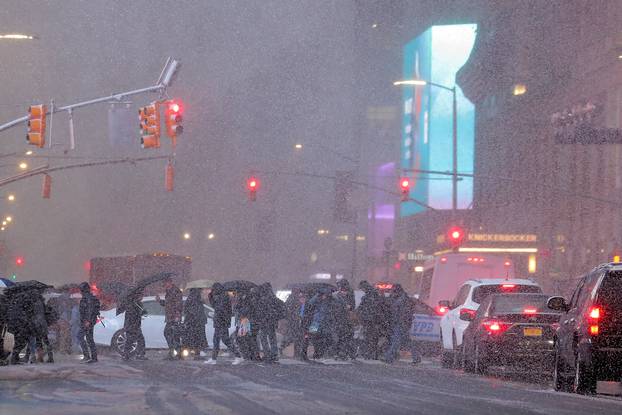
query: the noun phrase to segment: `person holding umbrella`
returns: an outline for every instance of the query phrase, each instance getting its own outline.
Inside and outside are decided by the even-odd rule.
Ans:
[[[147,360],[145,353],[145,342],[141,327],[142,316],[145,312],[142,302],[143,292],[143,288],[138,288],[129,293],[123,305],[123,308],[119,308],[117,312],[125,311],[124,327],[126,335],[126,341],[122,357],[124,361],[130,360],[131,348],[134,343],[137,343],[136,352],[136,360]]]
[[[184,305],[183,315],[184,327],[184,345],[195,352],[194,360],[200,360],[200,352],[208,348],[208,342],[206,337],[205,328],[207,321],[204,304],[201,298],[201,288],[190,288],[189,293]]]
[[[174,283],[170,276],[164,280],[164,285],[166,292],[164,300],[157,296],[156,299],[165,309],[165,321],[164,336],[167,342],[169,349],[168,359],[181,358],[181,323],[183,308],[183,298],[181,290]]]
[[[79,331],[80,345],[84,357],[83,362],[88,363],[94,363],[98,361],[97,354],[97,349],[94,340],[94,327],[100,312],[100,302],[91,292],[91,288],[88,282],[82,282],[79,287],[82,297],[79,304],[80,324],[80,333]]]

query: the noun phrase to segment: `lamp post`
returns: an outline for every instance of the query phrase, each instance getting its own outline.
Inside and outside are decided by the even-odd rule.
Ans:
[[[395,81],[392,85],[399,86],[424,86],[428,85],[440,88],[452,92],[452,173],[452,215],[455,219],[457,212],[457,204],[458,200],[457,191],[458,176],[457,169],[457,120],[457,93],[456,86],[451,87],[420,79],[413,79],[409,80]]]

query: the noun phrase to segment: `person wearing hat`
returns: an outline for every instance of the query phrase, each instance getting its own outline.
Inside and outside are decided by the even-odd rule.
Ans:
[[[80,326],[79,338],[80,340],[80,346],[84,355],[83,362],[88,363],[94,363],[98,361],[96,345],[94,341],[94,327],[97,321],[100,311],[100,301],[92,294],[90,286],[88,282],[82,282],[79,287],[82,297],[79,304]]]

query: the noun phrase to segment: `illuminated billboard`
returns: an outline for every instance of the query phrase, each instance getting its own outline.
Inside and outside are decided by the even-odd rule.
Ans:
[[[401,154],[400,167],[409,171],[409,175],[413,178],[410,194],[412,198],[438,209],[451,209],[452,199],[452,176],[421,172],[416,170],[452,172],[452,92],[429,84],[424,86],[403,86]],[[451,88],[455,85],[455,75],[468,59],[475,41],[477,25],[473,24],[433,26],[404,46],[403,78],[424,80]],[[464,95],[461,89],[457,86],[458,152],[458,173],[472,173],[474,161],[474,135],[475,107]],[[458,209],[466,209],[471,207],[473,195],[473,180],[469,177],[462,177],[458,183]],[[401,216],[409,216],[425,210],[420,204],[410,201],[401,204]]]

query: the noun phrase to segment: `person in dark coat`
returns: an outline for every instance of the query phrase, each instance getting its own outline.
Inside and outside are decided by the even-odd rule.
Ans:
[[[258,331],[256,313],[257,293],[254,289],[250,291],[241,291],[237,293],[237,301],[234,307],[235,318],[236,322],[236,336],[242,357],[246,360],[251,360],[255,361],[260,360],[257,338]]]
[[[421,359],[414,342],[410,339],[410,330],[413,318],[414,304],[412,300],[403,289],[400,284],[395,284],[391,296],[391,328],[389,340],[389,346],[385,354],[385,362],[392,363],[397,357],[399,352],[402,347],[408,347],[411,353],[412,361],[413,364],[419,363]]]
[[[183,300],[182,291],[174,283],[171,277],[164,281],[164,286],[166,290],[164,301],[157,295],[156,299],[165,309],[165,323],[164,334],[169,350],[168,359],[181,358],[181,323],[183,308]]]
[[[14,346],[11,357],[11,364],[19,364],[19,354],[29,343],[31,339],[35,339],[36,344],[41,351],[45,345],[48,356],[48,362],[53,363],[53,355],[47,333],[48,329],[47,325],[45,304],[42,289],[30,289],[22,291],[11,296],[9,303],[7,316],[8,318],[7,324],[9,332],[13,333],[14,337]]]
[[[334,297],[332,312],[334,323],[336,341],[335,354],[339,359],[356,359],[356,349],[354,343],[354,324],[353,317],[355,305],[355,300],[354,293],[347,280],[341,280],[337,282],[338,290]]]
[[[88,282],[82,282],[79,287],[82,297],[79,304],[80,324],[80,331],[79,335],[81,348],[83,353],[85,363],[94,363],[98,361],[97,350],[94,340],[94,327],[100,312],[100,302],[91,292],[91,288]]]
[[[316,294],[305,304],[304,309],[303,325],[305,332],[305,336],[302,348],[303,360],[306,356],[310,340],[314,347],[313,359],[322,359],[332,343],[332,318],[331,314],[332,302],[331,289],[323,289]]]
[[[285,318],[285,305],[274,293],[270,283],[266,282],[258,287],[257,293],[256,316],[255,320],[259,330],[259,338],[263,354],[263,360],[269,363],[278,361],[278,346],[276,336],[276,331],[279,320]]]
[[[239,364],[242,360],[236,345],[229,336],[229,330],[231,326],[231,320],[233,316],[233,311],[231,301],[228,294],[220,283],[214,283],[208,297],[210,304],[214,310],[214,316],[213,321],[214,331],[212,357],[205,363],[210,364],[216,364],[217,359],[220,349],[220,342],[226,345],[229,351],[233,353],[235,357],[234,364]]]
[[[124,327],[126,336],[126,341],[122,356],[124,360],[129,360],[131,353],[132,344],[136,343],[136,360],[148,360],[145,356],[145,342],[141,327],[142,321],[142,316],[146,314],[142,303],[143,291],[139,290],[132,295],[123,306],[125,313]]]
[[[302,323],[300,311],[301,303],[300,304],[301,295],[304,299],[304,293],[299,288],[294,288],[291,293],[287,298],[285,302],[285,308],[287,325],[286,332],[279,348],[280,354],[282,356],[284,350],[293,343],[294,345],[294,358],[301,358],[300,349],[301,343],[298,341],[303,334],[302,329]]]
[[[184,305],[183,317],[184,325],[184,345],[195,352],[195,360],[200,360],[200,352],[208,348],[208,343],[205,332],[205,326],[207,323],[207,318],[203,301],[201,298],[201,288],[191,288]]]
[[[382,300],[377,290],[370,284],[366,281],[362,281],[359,286],[364,293],[357,311],[358,317],[362,326],[364,339],[363,348],[363,357],[367,359],[378,360],[378,345],[381,332],[382,318],[382,308],[381,304]]]

